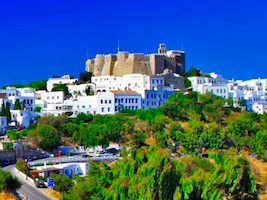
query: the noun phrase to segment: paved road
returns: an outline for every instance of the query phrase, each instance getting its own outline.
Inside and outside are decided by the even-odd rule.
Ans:
[[[50,163],[66,163],[81,162],[85,162],[89,160],[95,161],[108,160],[115,160],[119,158],[116,156],[109,156],[93,157],[89,157],[85,158],[80,155],[76,155],[78,156],[68,156],[52,157],[41,159],[33,161],[29,161],[28,164],[30,166],[34,166],[38,164],[46,162],[47,164]]]
[[[52,200],[54,199],[50,197],[45,194],[42,190],[42,189],[37,188],[34,186],[29,182],[24,179],[24,177],[23,177],[15,171],[15,165],[11,165],[4,168],[3,169],[10,172],[13,176],[17,177],[22,184],[21,188],[17,190],[17,192],[22,199],[33,200]]]

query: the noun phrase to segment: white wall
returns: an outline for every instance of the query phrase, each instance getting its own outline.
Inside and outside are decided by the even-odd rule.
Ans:
[[[5,133],[7,126],[7,117],[5,116],[0,116],[0,133]]]
[[[89,87],[91,87],[91,90],[94,91],[95,89],[95,84],[89,83],[88,84],[72,85],[67,85],[69,93],[70,93],[74,96],[72,97],[79,96],[80,93],[80,96],[87,96],[85,91],[87,91],[85,90]]]
[[[67,75],[66,75],[61,78],[50,78],[47,82],[47,91],[51,92],[54,86],[54,84],[71,84],[75,83],[78,79],[69,79],[71,78]]]

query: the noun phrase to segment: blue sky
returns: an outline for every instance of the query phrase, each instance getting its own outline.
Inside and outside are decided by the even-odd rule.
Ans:
[[[267,7],[267,1],[261,0],[254,1],[238,0],[201,0],[152,1],[138,0],[132,1],[112,0],[108,1],[82,0],[27,0],[23,1],[9,0],[0,0],[0,85],[6,85],[12,83],[27,83],[34,80],[46,79],[54,75],[70,74],[78,77],[79,71],[84,71],[87,52],[92,59],[97,53],[117,53],[117,41],[120,40],[120,49],[124,51],[150,53],[157,52],[158,44],[162,42],[166,43],[168,49],[178,49],[182,47],[186,52],[186,66],[188,70],[191,65],[202,69],[205,73],[214,71],[229,79],[267,78],[267,17],[266,13]]]

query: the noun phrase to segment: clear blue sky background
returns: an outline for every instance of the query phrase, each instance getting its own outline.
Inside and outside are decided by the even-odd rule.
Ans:
[[[150,53],[157,52],[158,44],[162,42],[166,43],[168,49],[178,49],[182,47],[186,52],[186,68],[189,69],[191,65],[200,68],[205,72],[210,72],[214,71],[229,79],[267,78],[267,1],[263,0],[250,1],[242,0],[179,0],[174,1],[162,0],[147,1],[143,0],[128,1],[114,0],[109,1],[83,0],[28,0],[24,1],[6,0],[0,0],[0,86],[12,83],[27,83],[34,80],[46,79],[53,75],[71,74],[77,77],[80,71],[84,71],[87,51],[91,59],[98,53],[116,53],[118,38],[120,42],[120,49],[132,52],[139,52]]]

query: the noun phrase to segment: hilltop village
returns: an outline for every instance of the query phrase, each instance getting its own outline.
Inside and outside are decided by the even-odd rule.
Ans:
[[[107,55],[96,55],[96,58],[92,60],[88,59],[85,64],[86,73],[91,75],[89,79],[82,82],[78,79],[67,75],[60,77],[49,78],[45,83],[45,87],[37,89],[27,87],[27,88],[6,87],[0,90],[0,104],[1,108],[0,125],[0,131],[3,135],[8,126],[20,127],[27,127],[34,121],[34,117],[39,116],[58,116],[66,113],[70,118],[74,118],[81,113],[90,114],[98,114],[103,115],[116,113],[123,109],[129,109],[133,110],[155,108],[162,106],[173,92],[180,91],[185,92],[185,51],[173,50],[168,51],[165,44],[159,44],[158,53],[147,55],[138,53],[120,52],[115,55],[111,54]],[[199,70],[194,76],[186,77],[190,82],[189,88],[187,85],[186,91],[196,91],[203,95],[208,92],[226,99],[231,99],[234,107],[241,108],[247,110],[252,110],[260,114],[267,112],[267,98],[265,94],[267,90],[267,79],[254,79],[245,81],[237,80],[226,80],[222,76],[215,73],[203,74]]]
[[[42,199],[43,194],[38,187],[50,187],[57,191],[58,199],[166,199],[239,199],[240,195],[247,199],[257,199],[257,195],[266,195],[266,180],[267,112],[267,79],[237,80],[228,80],[215,72],[205,73],[195,67],[185,70],[185,51],[173,50],[168,51],[165,44],[159,44],[158,53],[146,55],[138,53],[120,52],[116,54],[98,55],[92,60],[88,59],[85,64],[85,71],[80,73],[78,78],[68,75],[51,77],[47,80],[34,81],[26,85],[12,85],[0,88],[0,129],[1,135],[0,150],[0,165],[21,181],[24,185],[31,185],[35,198],[23,190],[19,191],[19,195],[28,195],[32,199]],[[14,186],[8,190],[17,189],[20,185],[16,179],[12,180]],[[7,180],[2,179],[0,185]]]

